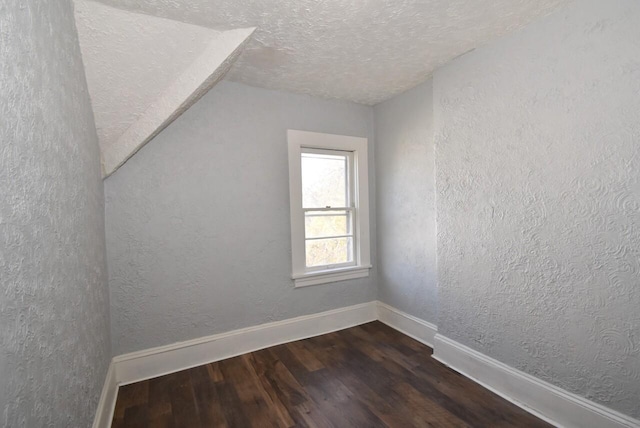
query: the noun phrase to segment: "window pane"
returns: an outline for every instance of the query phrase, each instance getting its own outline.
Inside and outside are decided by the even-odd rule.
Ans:
[[[322,239],[306,241],[306,267],[329,265],[345,263],[353,261],[353,238],[332,238],[330,239]]]
[[[347,206],[347,156],[338,154],[336,155],[327,154],[305,153],[303,152],[301,156],[302,187],[303,205],[304,208],[344,207]]]
[[[312,238],[351,234],[351,223],[350,218],[352,214],[348,211],[312,211],[305,214],[305,236],[308,238]]]

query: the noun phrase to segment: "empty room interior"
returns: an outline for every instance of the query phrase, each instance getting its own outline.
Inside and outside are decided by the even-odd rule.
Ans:
[[[0,427],[534,427],[640,428],[640,2],[636,0],[1,0],[0,11]]]

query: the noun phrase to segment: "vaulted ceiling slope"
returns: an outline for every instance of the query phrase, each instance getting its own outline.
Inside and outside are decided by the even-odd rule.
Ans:
[[[75,0],[75,15],[87,81],[102,155],[103,175],[108,176],[215,84],[229,69],[254,28],[219,31],[178,21],[123,10],[87,0]]]
[[[106,4],[129,10],[213,28],[218,30],[252,26],[258,27],[251,41],[225,78],[255,86],[299,92],[323,97],[345,99],[373,105],[426,80],[435,68],[491,39],[523,26],[542,15],[547,14],[568,0],[330,0],[99,0]]]

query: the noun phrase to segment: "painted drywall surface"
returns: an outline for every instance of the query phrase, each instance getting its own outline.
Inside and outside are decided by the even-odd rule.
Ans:
[[[381,301],[417,317],[437,324],[437,299],[434,142],[433,137],[433,107],[432,80],[374,107],[376,152],[377,222],[378,297]]]
[[[222,81],[191,108],[105,181],[107,242],[112,314],[113,353],[118,354],[369,301],[376,299],[375,269],[369,278],[295,289],[291,277],[291,263],[286,128],[368,137],[373,147],[372,108],[347,102],[319,100],[306,96],[266,90]],[[370,151],[370,170],[374,171],[374,151]]]
[[[282,0],[100,0],[113,6],[218,29],[257,27],[254,37],[229,73],[229,79],[255,86],[300,92],[323,97],[345,99],[373,105],[425,81],[434,69],[455,57],[492,39],[522,26],[551,11],[569,0],[433,0],[411,1],[383,0],[352,1]]]
[[[8,0],[0,4],[0,26],[2,37],[0,50],[0,219],[0,427],[85,427],[91,424],[110,358],[109,308],[105,261],[103,191],[100,170],[98,143],[85,81],[70,1],[46,0],[35,2]]]
[[[143,146],[149,142],[173,121],[187,110],[216,84],[222,79],[239,55],[255,29],[251,28],[245,28],[226,31],[215,37],[196,60],[164,90],[163,94],[124,132],[116,142],[109,145],[102,145],[102,153],[103,173],[105,177],[111,174],[139,150]]]
[[[512,35],[462,57],[437,72],[434,77],[436,144],[439,302],[439,332],[503,362],[559,386],[634,417],[640,416],[640,83],[640,3],[633,0],[587,1],[576,3]]]
[[[122,135],[206,49],[219,32],[208,28],[113,8],[97,2],[82,0],[77,0],[75,13],[79,36],[100,144],[103,151],[115,143]]]

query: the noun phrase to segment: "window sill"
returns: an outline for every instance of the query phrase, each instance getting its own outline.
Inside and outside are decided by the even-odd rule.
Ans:
[[[367,266],[359,266],[336,269],[333,270],[291,275],[296,288],[322,284],[359,278],[368,277],[369,275],[369,270],[373,267],[371,265]]]

